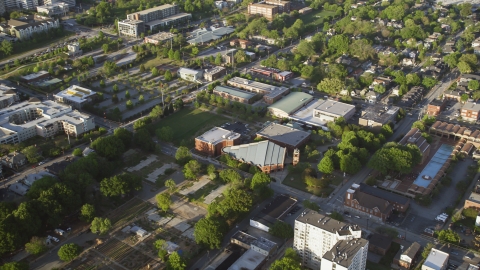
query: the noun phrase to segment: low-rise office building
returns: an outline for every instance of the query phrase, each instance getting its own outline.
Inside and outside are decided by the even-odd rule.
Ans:
[[[144,40],[145,43],[149,43],[157,45],[172,39],[175,35],[173,33],[167,32],[161,32],[145,37]]]
[[[388,105],[382,104],[378,104],[368,107],[363,111],[361,116],[359,119],[359,125],[369,127],[374,130],[379,131],[382,127],[384,125],[391,123],[395,123],[398,112],[400,108],[395,106]]]
[[[313,96],[303,92],[292,92],[283,98],[268,107],[269,112],[275,117],[284,118],[288,118],[292,114],[309,103],[313,100]]]
[[[288,149],[288,150],[292,151],[297,148],[299,148],[306,144],[309,139],[311,135],[309,132],[307,132],[275,123],[271,123],[256,133],[257,137],[263,138]]]
[[[477,121],[479,116],[480,110],[480,104],[478,104],[474,102],[466,102],[462,108],[461,109],[461,114],[462,119],[469,121]]]
[[[0,109],[10,106],[15,103],[20,101],[20,99],[16,92],[15,91],[14,92],[15,88],[6,86],[7,85],[0,85]]]
[[[214,81],[225,75],[227,70],[226,69],[226,68],[220,66],[216,66],[205,70],[203,76],[204,74],[204,79],[207,81]]]
[[[226,86],[223,86],[219,85],[218,87],[217,85],[213,91],[213,94],[217,95],[229,100],[248,104],[252,103],[253,100],[256,95],[250,92],[243,91],[238,89]]]
[[[123,19],[125,20],[118,21],[118,27],[119,35],[127,36],[132,37],[136,37],[140,36],[140,34],[145,32],[145,24],[143,21],[139,20]]]
[[[94,117],[77,111],[73,111],[71,106],[64,105],[47,100],[42,102],[36,98],[32,98],[28,101],[22,102],[0,110],[0,144],[12,144],[19,143],[33,137],[38,136],[48,138],[57,134],[63,132],[71,136],[76,137],[95,128]]]
[[[276,15],[280,13],[279,8],[278,6],[265,4],[257,3],[250,3],[248,6],[248,14],[251,15],[259,15],[266,18],[267,20],[272,21]]]
[[[238,88],[263,95],[264,101],[268,104],[272,104],[280,99],[289,93],[289,88],[281,86],[279,87],[251,80],[246,79],[239,77],[235,77],[228,80],[227,83],[229,85]]]
[[[199,82],[203,77],[203,70],[195,70],[187,68],[182,68],[179,68],[177,72],[178,77],[187,81],[194,82]]]
[[[71,106],[74,108],[78,109],[82,108],[85,104],[88,104],[97,98],[97,93],[89,89],[75,85],[73,85],[68,88],[56,94],[54,94],[54,98],[56,102],[63,103]]]
[[[17,19],[12,19],[7,21],[7,23],[10,27],[10,33],[18,38],[18,39],[23,40],[31,38],[33,34],[40,34],[49,30],[60,27],[60,23],[58,19],[53,19],[36,16],[32,19],[25,20]]]
[[[277,6],[279,7],[279,13],[290,13],[291,10],[290,1],[272,0],[269,0],[265,1],[265,4]]]
[[[60,3],[56,3],[49,5],[37,6],[37,12],[40,13],[46,14],[48,16],[62,16],[69,12],[69,7],[70,7],[67,3],[59,2]]]
[[[179,13],[169,17],[161,19],[148,22],[145,22],[145,31],[155,31],[159,29],[164,28],[176,26],[187,22],[187,21],[191,20],[192,16],[191,14],[187,13]]]
[[[346,120],[350,119],[355,113],[355,106],[353,105],[332,100],[321,100],[318,105],[313,111],[313,116],[325,122],[331,122],[336,120],[337,118],[342,117]]]
[[[216,156],[220,155],[223,148],[228,146],[232,146],[238,144],[241,136],[240,134],[235,132],[231,131],[218,127],[214,127],[200,136],[195,138],[195,150],[209,156]]]
[[[272,142],[268,141],[262,141],[253,143],[234,146],[229,146],[222,149],[222,152],[229,155],[233,158],[241,162],[249,164],[249,165],[258,167],[262,172],[267,173],[283,170],[285,165],[286,152],[286,148],[279,146]]]

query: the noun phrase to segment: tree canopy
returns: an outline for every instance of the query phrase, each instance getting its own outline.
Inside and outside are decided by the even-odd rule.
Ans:
[[[81,253],[82,249],[80,246],[74,243],[68,243],[70,244],[65,244],[59,248],[58,253],[57,253],[60,259],[63,261],[69,262],[76,258]]]
[[[203,218],[198,221],[195,225],[194,230],[194,234],[195,240],[198,244],[202,244],[206,246],[211,249],[220,248],[224,235],[227,229],[227,225],[224,219],[217,218],[213,217],[209,217],[207,218]]]
[[[139,176],[129,173],[121,173],[123,174],[116,175],[112,177],[103,179],[100,183],[100,190],[104,196],[111,197],[119,196],[124,195],[135,190],[140,190],[142,187],[142,180]]]

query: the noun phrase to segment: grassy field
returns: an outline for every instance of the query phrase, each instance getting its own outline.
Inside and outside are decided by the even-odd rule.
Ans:
[[[330,11],[320,10],[322,11],[312,12],[311,13],[304,15],[302,15],[301,18],[305,25],[313,25],[317,27],[323,27],[323,22],[326,16],[334,16],[336,12]]]
[[[135,197],[123,205],[116,209],[111,212],[109,216],[110,220],[111,220],[112,228],[120,227],[124,225],[139,215],[143,214],[143,212],[147,211],[151,206],[150,204],[136,197]]]
[[[165,126],[171,127],[175,131],[174,138],[174,144],[179,145],[182,140],[186,141],[189,145],[193,143],[193,137],[202,133],[215,126],[219,126],[228,121],[228,119],[222,116],[207,112],[197,109],[183,109],[168,117],[158,123],[157,128]]]
[[[308,188],[304,181],[303,181],[302,177],[300,173],[289,173],[283,181],[282,183],[286,185],[305,192],[311,193],[317,196],[324,197],[328,197],[329,195],[333,190],[333,189],[329,187],[327,188]]]
[[[202,188],[198,190],[194,193],[190,195],[188,195],[189,198],[194,200],[197,201],[203,202],[205,197],[210,194],[213,190],[217,189],[221,184],[220,183],[216,183],[212,181],[206,185]]]
[[[158,58],[156,57],[152,59],[147,61],[144,65],[146,70],[149,70],[154,67],[164,64],[169,64],[173,61],[167,58]]]

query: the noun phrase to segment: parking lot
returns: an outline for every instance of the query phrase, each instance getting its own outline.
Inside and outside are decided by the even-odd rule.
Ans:
[[[449,119],[450,120],[457,119],[460,115],[460,110],[462,106],[463,105],[459,102],[455,101],[448,101],[444,111],[443,112],[442,111],[440,116],[443,118]]]
[[[235,132],[245,136],[249,135],[251,131],[252,130],[248,128],[248,124],[245,124],[241,122],[236,122],[232,123],[226,123],[223,125],[221,127],[227,130]]]

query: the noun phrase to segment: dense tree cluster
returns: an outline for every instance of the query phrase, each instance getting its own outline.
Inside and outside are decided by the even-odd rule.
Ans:
[[[394,142],[386,143],[381,149],[374,153],[368,164],[369,167],[374,169],[380,172],[385,175],[392,173],[409,173],[416,165],[420,163],[422,155],[419,149],[416,145],[409,144],[405,146],[400,145]]]

